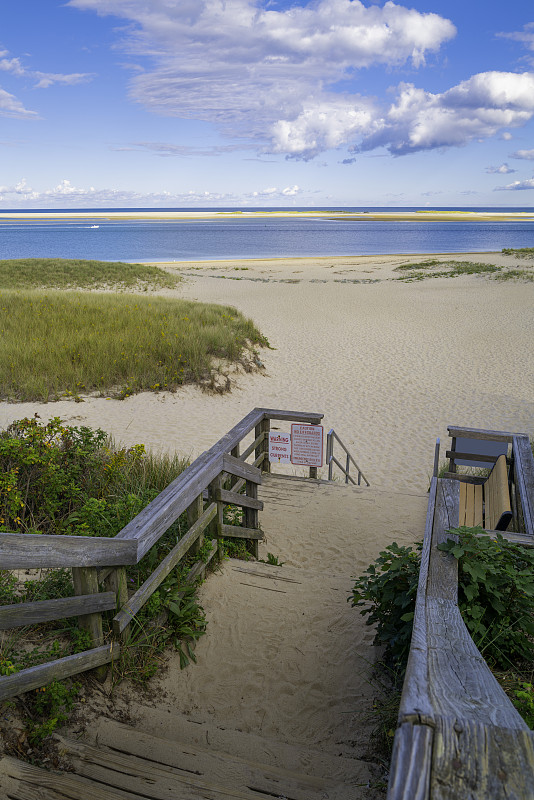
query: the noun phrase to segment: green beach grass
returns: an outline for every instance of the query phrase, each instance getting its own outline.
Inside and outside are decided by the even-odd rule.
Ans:
[[[20,289],[43,288],[66,289],[150,290],[174,287],[180,282],[181,278],[157,267],[143,264],[66,259],[32,259],[0,260],[0,288]]]
[[[239,362],[256,346],[269,345],[253,324],[232,308],[147,295],[54,291],[17,291],[0,289],[0,398],[13,401],[46,401],[92,393],[122,398],[141,391],[174,390],[183,383],[196,382],[214,388],[218,362]]]

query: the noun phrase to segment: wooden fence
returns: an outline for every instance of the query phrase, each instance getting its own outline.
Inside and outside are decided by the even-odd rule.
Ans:
[[[459,477],[451,468],[446,479],[433,478],[431,484],[410,653],[403,690],[391,765],[388,800],[531,800],[534,796],[534,736],[498,683],[472,640],[459,612],[457,601],[457,560],[436,548],[438,544],[451,538],[448,529],[459,525]],[[455,437],[504,441],[512,445],[509,460],[515,531],[525,544],[534,545],[534,460],[527,435],[450,427],[449,432],[453,439],[451,462],[455,461]]]
[[[204,572],[208,562],[221,551],[223,537],[247,539],[257,558],[259,541],[263,538],[258,522],[258,512],[264,506],[258,499],[258,486],[261,482],[261,472],[269,472],[268,443],[271,419],[319,424],[323,414],[255,408],[211,448],[198,458],[113,538],[58,536],[0,533],[0,569],[72,567],[75,597],[18,604],[0,607],[0,631],[77,615],[80,627],[90,631],[93,647],[81,653],[0,677],[0,701],[69,676],[110,663],[119,656],[121,642],[128,636],[128,625],[165,578],[186,555],[197,553],[206,534],[213,536],[207,560],[197,561],[186,576],[186,582],[191,582]],[[138,563],[184,512],[188,512],[188,530],[132,597],[127,596],[126,567]],[[223,509],[228,503],[243,508],[243,526],[224,524]],[[102,613],[115,610],[112,641],[104,641]],[[242,442],[253,435],[253,441],[241,451]],[[315,471],[310,467],[310,475],[315,477]]]

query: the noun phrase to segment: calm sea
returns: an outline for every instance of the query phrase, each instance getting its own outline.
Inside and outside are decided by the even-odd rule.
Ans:
[[[51,257],[131,261],[157,261],[277,257],[290,256],[332,256],[376,254],[498,251],[505,247],[534,247],[534,221],[436,221],[424,220],[402,221],[340,220],[305,218],[255,218],[249,209],[241,209],[248,212],[245,218],[174,223],[92,218],[57,220],[39,219],[19,220],[2,217],[0,221],[0,259]],[[388,211],[400,213],[411,209],[392,208],[294,209],[287,210],[318,211]],[[441,210],[514,211],[533,212],[531,208],[474,208],[454,209]],[[90,209],[79,213],[150,211],[156,209]],[[214,211],[214,209],[160,209],[190,211]]]

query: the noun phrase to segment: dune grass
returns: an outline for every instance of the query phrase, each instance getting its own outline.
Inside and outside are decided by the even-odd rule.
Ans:
[[[105,262],[90,260],[32,258],[32,259],[0,260],[0,287],[4,289],[29,289],[33,288],[78,289],[149,290],[175,287],[181,278],[155,266],[117,262]]]
[[[501,253],[508,255],[513,255],[517,258],[534,258],[534,248],[524,247],[526,248],[503,248]]]
[[[186,382],[199,382],[208,385],[217,373],[217,361],[239,362],[252,347],[269,345],[252,323],[232,308],[180,300],[129,294],[95,294],[84,292],[50,291],[11,291],[0,291],[0,398],[18,401],[45,401],[91,393],[123,398],[141,391],[173,390]]]

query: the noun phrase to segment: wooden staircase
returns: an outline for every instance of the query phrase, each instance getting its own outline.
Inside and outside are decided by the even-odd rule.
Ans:
[[[53,773],[11,758],[4,758],[1,763],[1,782],[4,792],[3,797],[12,800],[165,800],[221,799],[260,800],[279,798],[286,800],[353,800],[359,787],[368,786],[369,765],[355,759],[329,755],[317,750],[296,745],[288,745],[242,734],[192,722],[183,717],[181,721],[181,740],[172,740],[151,735],[109,719],[101,719],[98,726],[96,746],[56,736],[62,760],[72,764],[73,772]],[[237,747],[240,757],[230,753]]]
[[[260,559],[273,552],[284,566],[229,560],[222,571],[210,576],[202,590],[209,597],[201,600],[210,617],[207,635],[197,644],[198,663],[181,673],[173,694],[162,677],[164,704],[138,709],[135,728],[101,716],[82,740],[66,735],[56,737],[62,762],[69,765],[63,773],[48,771],[6,756],[0,762],[0,798],[10,800],[218,800],[224,798],[251,800],[367,800],[380,796],[374,792],[383,771],[365,759],[369,736],[359,722],[369,695],[366,657],[372,658],[372,634],[360,615],[346,603],[352,581],[389,542],[409,543],[422,537],[427,501],[426,493],[403,494],[315,481],[265,476],[259,494],[266,504],[260,520],[266,539]],[[233,644],[228,667],[241,683],[239,703],[231,700],[212,711],[226,687],[221,687],[216,638]],[[314,716],[325,715],[316,728]],[[253,613],[261,603],[261,619]],[[237,636],[235,619],[242,625]],[[277,704],[278,715],[270,713]]]

